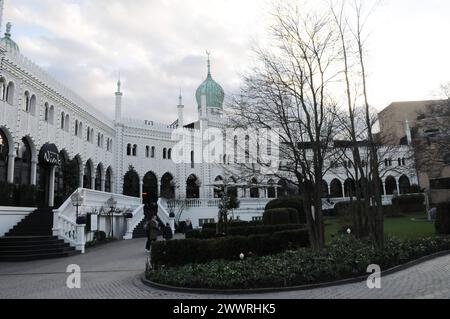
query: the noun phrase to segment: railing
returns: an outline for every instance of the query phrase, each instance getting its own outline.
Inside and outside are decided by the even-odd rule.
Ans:
[[[158,203],[158,216],[161,221],[164,225],[168,223],[169,223],[173,233],[175,232],[175,218],[170,216],[168,203],[169,203],[166,199],[162,198],[159,198]],[[170,201],[170,202],[174,203],[171,201]]]
[[[71,244],[77,250],[81,251],[81,253],[85,253],[85,225],[78,225],[67,217],[60,215],[56,216],[59,225],[58,238],[62,239],[67,242]]]
[[[78,188],[72,195],[77,193],[81,195],[83,203],[79,210],[79,215],[96,212],[97,214],[110,209],[106,203],[112,196],[116,202],[115,206],[117,209],[125,211],[129,209],[133,209],[133,217],[130,228],[139,217],[139,214],[143,213],[143,206],[140,198],[138,198],[86,189]],[[59,208],[53,211],[54,215],[53,220],[53,236],[63,239],[73,247],[84,253],[84,249],[86,238],[86,234],[85,225],[77,225],[76,216],[76,209],[72,204],[70,196]],[[135,229],[127,228],[126,233],[133,230]]]
[[[129,240],[133,238],[133,232],[139,224],[144,218],[144,205],[140,205],[138,208],[133,211],[133,218],[131,218],[127,219],[126,232],[126,233],[123,238],[125,240]]]

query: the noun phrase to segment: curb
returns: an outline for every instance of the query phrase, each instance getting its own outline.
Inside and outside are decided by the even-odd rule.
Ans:
[[[260,294],[282,292],[310,290],[356,283],[366,281],[369,274],[362,276],[330,282],[297,286],[278,288],[260,288],[243,290],[245,289],[233,289],[227,290],[213,289],[191,288],[178,287],[161,284],[153,282],[145,278],[145,272],[141,279],[146,286],[160,290],[183,293],[196,294],[215,294],[228,295],[239,294],[243,295],[254,294]],[[381,273],[382,276],[390,275],[434,259],[448,255],[450,255],[450,250],[447,250],[429,255],[389,269]]]

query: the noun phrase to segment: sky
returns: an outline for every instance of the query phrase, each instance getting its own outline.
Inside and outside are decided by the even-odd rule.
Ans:
[[[195,120],[197,112],[194,92],[206,77],[206,50],[211,52],[212,73],[215,80],[222,85],[227,95],[238,92],[242,75],[254,64],[252,48],[267,40],[270,4],[269,0],[5,0],[3,24],[9,21],[13,24],[12,37],[18,44],[22,53],[108,116],[114,118],[114,94],[119,71],[122,83],[124,116],[171,123],[176,119],[176,107],[181,89],[187,120]],[[369,96],[372,105],[380,110],[395,101],[420,100],[437,98],[440,84],[450,81],[450,41],[448,41],[450,0],[383,0],[371,17],[370,35],[367,45],[368,50]]]

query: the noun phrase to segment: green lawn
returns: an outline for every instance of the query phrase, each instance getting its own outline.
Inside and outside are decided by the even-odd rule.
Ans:
[[[412,221],[413,218],[423,218],[427,216],[424,214],[412,214],[407,216],[398,218],[385,218],[385,234],[390,236],[394,236],[401,239],[413,239],[430,236],[434,236],[435,234],[434,222],[420,222]],[[333,235],[339,231],[340,227],[339,222],[335,219],[328,219],[325,223],[325,231],[326,241],[328,244],[331,240]]]

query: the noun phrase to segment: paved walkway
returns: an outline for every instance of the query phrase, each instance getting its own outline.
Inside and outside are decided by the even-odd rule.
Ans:
[[[258,295],[234,295],[230,296],[216,295],[199,295],[160,291],[146,286],[141,283],[140,278],[145,267],[146,255],[144,250],[145,240],[139,239],[113,243],[103,246],[88,249],[86,254],[74,256],[68,258],[21,263],[0,263],[0,299],[13,298],[45,299],[90,298],[146,299],[150,298],[163,299],[217,298],[221,299],[234,298],[288,299],[311,298],[444,298],[450,298],[450,256],[442,257],[392,275],[382,277],[382,289],[376,290],[369,290],[364,283],[351,284],[337,287],[322,288],[313,290],[264,294]],[[77,264],[82,268],[81,289],[68,289],[65,284],[69,274],[65,271],[70,264]]]

